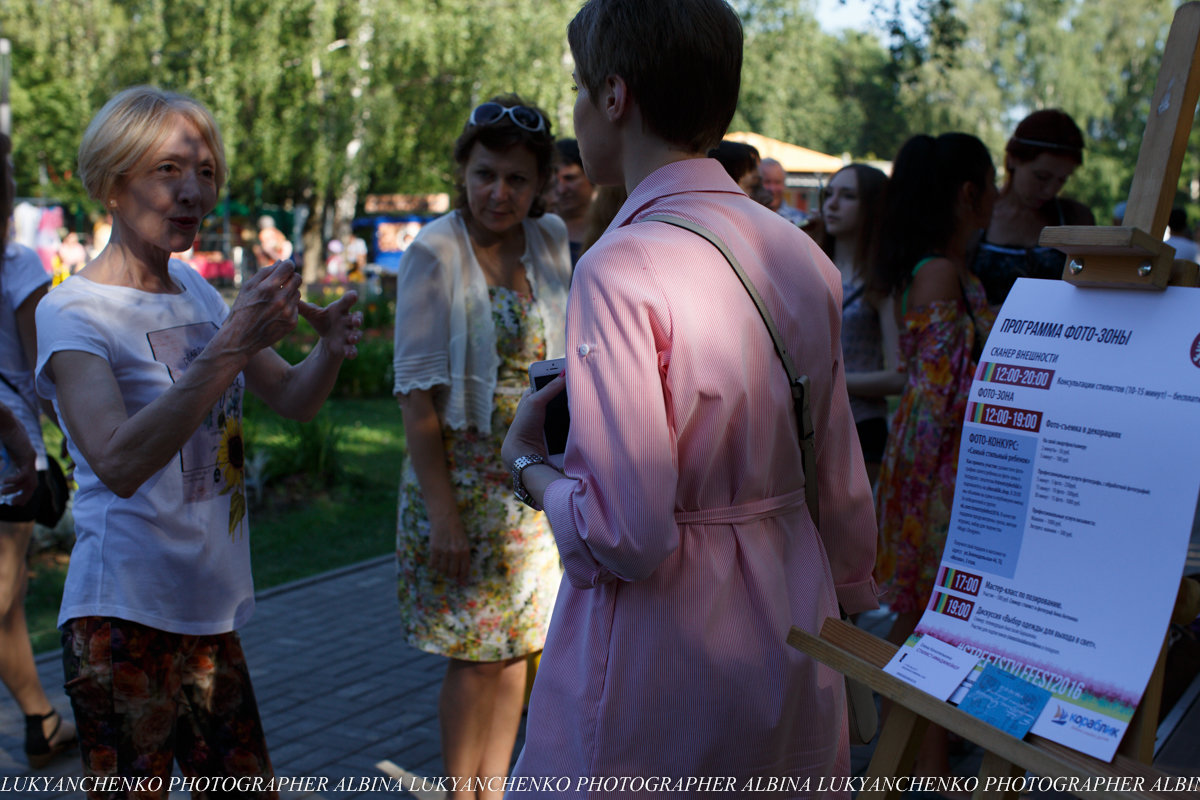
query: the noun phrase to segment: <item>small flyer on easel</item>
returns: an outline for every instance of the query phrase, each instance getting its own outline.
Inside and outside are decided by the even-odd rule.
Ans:
[[[963,428],[952,517],[937,583],[916,634],[932,636],[980,659],[975,675],[990,663],[1052,693],[1031,731],[1093,756],[1111,761],[1159,656],[1197,517],[1200,481],[1200,289],[1172,287],[1160,292],[1081,288],[1063,282],[1020,279],[1010,293],[980,359]]]

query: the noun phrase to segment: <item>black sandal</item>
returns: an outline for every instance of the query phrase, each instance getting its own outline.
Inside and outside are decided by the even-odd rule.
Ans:
[[[35,769],[44,769],[54,758],[74,745],[77,740],[77,735],[72,735],[60,742],[52,743],[62,726],[63,720],[56,710],[52,709],[49,713],[42,715],[25,715],[26,730],[25,741],[25,752],[30,766]],[[48,738],[44,732],[43,723],[52,717],[57,717],[57,721]]]

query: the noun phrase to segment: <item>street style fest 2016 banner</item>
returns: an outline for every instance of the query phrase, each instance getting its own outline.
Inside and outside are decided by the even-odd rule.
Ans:
[[[916,633],[929,634],[981,658],[980,667],[990,662],[1053,693],[1031,731],[1098,758],[1111,761],[1158,659],[1179,585],[1200,496],[1200,289],[1175,287],[1145,292],[1075,287],[1066,282],[1020,279],[1007,298],[980,359],[963,428],[952,517],[936,586]]]

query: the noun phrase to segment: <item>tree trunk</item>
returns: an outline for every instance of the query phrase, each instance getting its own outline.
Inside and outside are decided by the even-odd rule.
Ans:
[[[324,245],[322,233],[325,210],[325,198],[314,192],[311,203],[309,216],[305,223],[302,236],[304,248],[303,281],[307,293],[311,288],[319,284],[326,274],[324,258]]]
[[[345,168],[338,186],[338,192],[335,204],[335,235],[349,242],[361,184],[365,173],[362,152],[366,136],[370,112],[368,103],[371,69],[370,48],[374,34],[372,1],[360,0],[360,13],[361,23],[356,36],[356,67],[353,85],[350,90],[355,106],[351,136],[345,147]]]

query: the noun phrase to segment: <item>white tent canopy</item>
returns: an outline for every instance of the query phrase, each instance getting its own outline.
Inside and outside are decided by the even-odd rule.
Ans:
[[[751,132],[732,132],[725,135],[725,139],[749,144],[757,149],[762,158],[771,158],[777,160],[787,173],[817,173],[832,174],[846,165],[842,158],[830,155]]]

